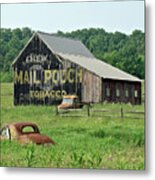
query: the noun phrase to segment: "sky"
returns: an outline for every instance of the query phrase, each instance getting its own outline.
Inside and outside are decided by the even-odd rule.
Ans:
[[[13,28],[11,29],[17,28],[28,27],[33,30],[37,30],[47,32],[54,33],[60,30],[64,32],[70,32],[74,30],[86,28],[103,28],[108,32],[112,32],[119,31],[127,34],[131,34],[133,30],[138,29],[144,31],[144,1],[134,1],[119,1],[103,2],[105,1],[99,2],[87,2],[53,3],[45,3],[9,4],[1,4],[1,27],[4,28]]]

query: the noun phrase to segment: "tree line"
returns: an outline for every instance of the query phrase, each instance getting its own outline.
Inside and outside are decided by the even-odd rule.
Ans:
[[[144,65],[145,67],[144,56],[144,42],[145,34],[139,30],[135,30],[129,35],[119,32],[112,33],[108,32],[101,28],[92,28],[88,29],[83,29],[65,33],[61,31],[59,31],[54,35],[58,36],[67,37],[75,39],[81,40],[86,47],[93,53],[95,57],[125,71],[142,79],[144,79],[145,74],[145,70]],[[25,27],[25,28],[8,29],[4,28],[1,29],[0,43],[1,43],[0,57],[0,61],[1,81],[4,82],[8,82],[12,81],[12,70],[11,66],[12,62],[16,57],[21,50],[32,35],[34,31],[29,28]]]

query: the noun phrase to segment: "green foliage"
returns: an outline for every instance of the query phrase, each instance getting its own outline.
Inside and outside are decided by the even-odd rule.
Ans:
[[[26,158],[24,159],[28,162],[27,163],[26,167],[33,167],[37,162],[38,161],[34,159],[36,158],[34,154],[35,149],[34,145],[28,145],[29,147],[27,150]]]
[[[134,30],[131,35],[127,35],[120,32],[110,33],[106,32],[104,29],[98,28],[92,28],[88,29],[85,29],[73,31],[70,33],[63,33],[62,31],[58,31],[56,35],[64,37],[69,37],[81,40],[92,53],[98,58],[129,73],[139,77],[139,78],[144,79],[145,74],[144,69],[144,38],[145,34],[139,30]],[[21,29],[17,28],[13,30],[9,29],[2,28],[1,31],[0,44],[1,42],[0,61],[0,70],[3,73],[8,72],[8,77],[11,70],[11,64],[20,51],[24,46],[28,40],[32,35],[33,31],[28,28],[23,28]],[[5,79],[13,80],[9,78]]]
[[[12,82],[13,80],[12,72],[13,73],[14,72],[10,71],[8,72],[1,72],[0,75],[0,82]]]
[[[95,117],[92,116],[88,117],[63,117],[55,115],[55,106],[13,106],[13,84],[9,83],[2,83],[1,88],[1,125],[4,124],[14,122],[25,121],[34,122],[39,126],[41,133],[50,136],[57,144],[54,146],[38,146],[33,144],[25,145],[21,145],[14,141],[10,142],[6,141],[1,142],[1,166],[14,167],[12,166],[21,167],[41,167],[64,168],[85,168],[108,169],[127,169],[144,170],[144,119],[130,119],[130,117],[123,120],[119,118]],[[144,110],[144,105],[138,106],[133,106],[130,104],[96,104],[94,108],[99,109],[120,110],[121,105],[126,110],[133,110],[140,111]]]
[[[12,69],[11,65],[13,61],[16,57],[20,51],[24,46],[28,40],[32,35],[33,31],[28,28],[23,28],[21,29],[17,28],[13,30],[4,28],[1,28],[1,32],[0,41],[1,45],[0,56],[0,64],[1,78],[1,82],[11,82],[13,78],[12,77],[12,72],[11,74]]]

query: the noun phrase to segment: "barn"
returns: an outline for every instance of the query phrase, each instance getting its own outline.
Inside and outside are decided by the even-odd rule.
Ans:
[[[14,78],[14,105],[27,104],[43,104],[50,105],[59,103],[64,95],[73,94],[77,94],[82,102],[86,102],[95,103],[107,101],[116,103],[119,102],[135,104],[141,104],[141,80],[138,78],[95,58],[93,54],[78,40],[62,37],[42,32],[35,32],[31,38],[13,62]]]

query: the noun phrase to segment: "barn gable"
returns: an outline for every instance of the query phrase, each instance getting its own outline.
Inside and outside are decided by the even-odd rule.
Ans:
[[[12,64],[14,67],[17,66],[22,63],[22,64],[27,63],[28,66],[28,64],[37,63],[44,63],[41,61],[45,61],[46,58],[49,63],[50,63],[54,62],[51,60],[57,60],[57,59],[54,54],[50,47],[39,37],[37,33],[34,33],[34,35],[32,37],[21,51]],[[48,53],[48,58],[47,56]]]

